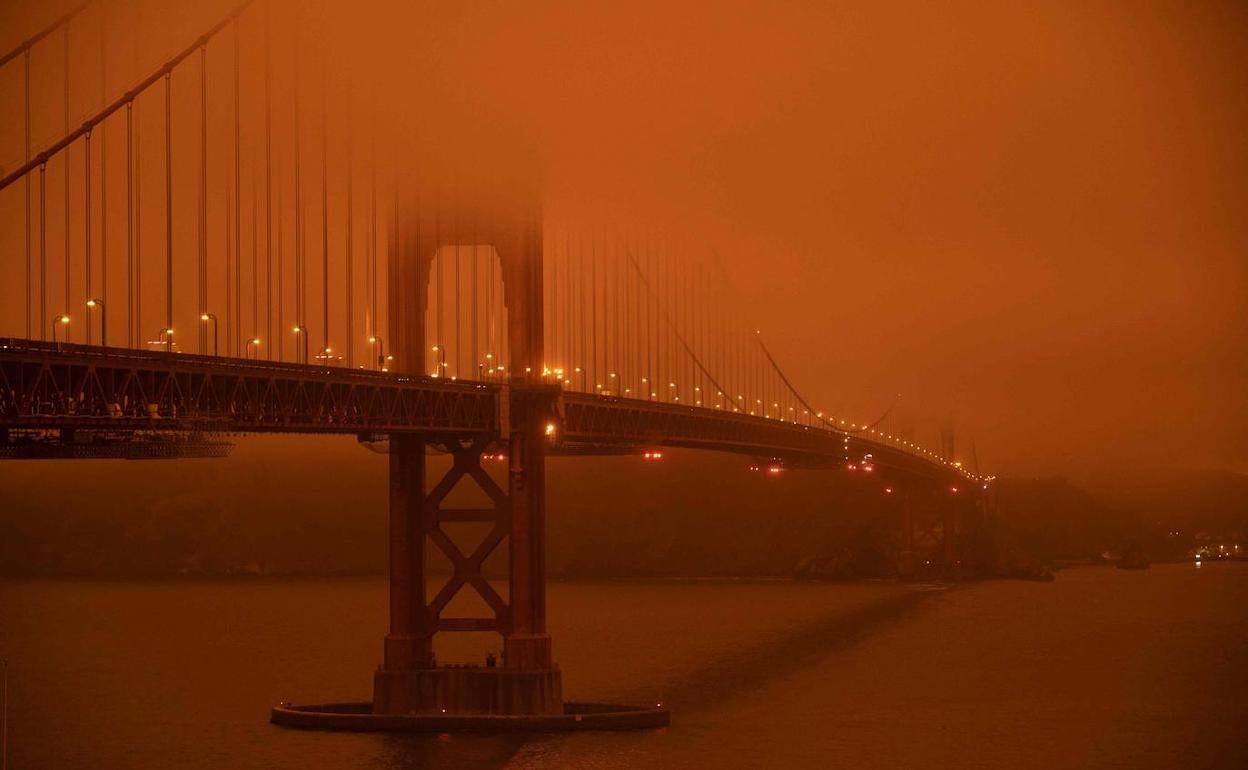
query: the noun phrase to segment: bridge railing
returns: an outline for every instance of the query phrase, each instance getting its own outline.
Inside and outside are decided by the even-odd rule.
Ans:
[[[0,338],[0,419],[7,428],[207,429],[252,432],[293,432],[344,433],[417,431],[453,435],[497,433],[500,388],[492,384],[442,381],[434,378],[277,362],[39,342]]]

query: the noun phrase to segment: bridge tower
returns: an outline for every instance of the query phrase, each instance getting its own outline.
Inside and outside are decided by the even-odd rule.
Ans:
[[[375,674],[373,712],[382,714],[441,713],[562,714],[561,674],[554,662],[546,625],[545,506],[545,461],[547,434],[559,425],[553,416],[560,388],[540,383],[543,359],[543,244],[540,208],[527,202],[474,203],[471,217],[438,216],[437,198],[409,183],[400,185],[396,203],[396,250],[390,266],[390,343],[399,372],[425,375],[425,324],[431,267],[438,248],[460,244],[490,244],[496,250],[501,269],[511,361],[507,361],[508,382],[499,399],[499,434],[489,439],[412,433],[391,435],[389,501],[390,621],[382,662]],[[436,632],[491,631],[502,635],[503,656],[499,668],[436,667],[432,643]],[[492,610],[493,618],[443,618],[443,610],[459,590],[476,590]],[[490,523],[491,531],[473,553],[464,554],[440,527],[444,522]],[[507,540],[510,584],[504,600],[481,574],[486,558]],[[474,481],[491,501],[487,509],[446,509],[442,503],[460,480]],[[431,546],[443,552],[455,573],[436,595],[428,596],[426,553]],[[482,455],[494,444],[507,447],[507,489],[501,489],[481,466]],[[436,442],[454,458],[451,469],[431,486],[427,477],[426,446]],[[472,233],[455,231],[454,221],[473,221]]]

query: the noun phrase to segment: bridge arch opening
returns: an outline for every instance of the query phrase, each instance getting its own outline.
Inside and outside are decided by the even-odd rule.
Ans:
[[[480,381],[503,381],[507,379],[511,357],[507,331],[509,320],[501,258],[493,244],[471,241],[449,243],[436,247],[429,259],[429,275],[425,292],[425,373],[433,376]]]

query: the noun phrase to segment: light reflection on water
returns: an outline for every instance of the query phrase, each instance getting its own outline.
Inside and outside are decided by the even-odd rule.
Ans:
[[[1248,564],[1184,564],[1133,572],[1105,569],[1066,570],[1051,584],[1008,582],[960,585],[945,591],[887,583],[687,582],[561,583],[550,587],[551,623],[568,699],[665,704],[674,709],[673,727],[660,731],[542,736],[412,736],[298,732],[267,725],[267,708],[278,700],[317,701],[367,698],[385,627],[385,586],[382,580],[347,579],[249,582],[0,582],[0,656],[10,657],[10,768],[251,767],[279,768],[796,767],[900,767],[1248,766],[1239,733],[1248,681]],[[475,659],[486,640],[443,645],[440,660]]]

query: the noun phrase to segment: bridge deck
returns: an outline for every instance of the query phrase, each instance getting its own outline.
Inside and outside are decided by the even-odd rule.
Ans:
[[[0,429],[27,429],[213,431],[240,433],[377,433],[420,432],[434,439],[501,436],[505,385],[312,365],[0,338]],[[796,467],[829,467],[861,461],[870,453],[873,465],[924,476],[958,478],[960,469],[865,436],[702,407],[566,392],[560,399],[562,450],[587,454],[663,446],[731,452],[780,461]]]

